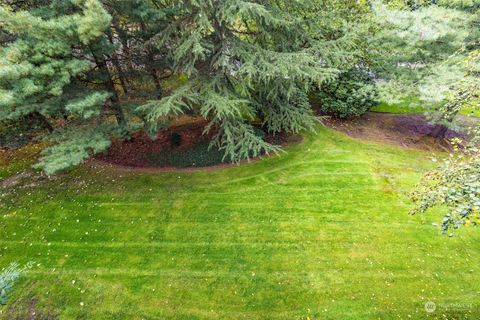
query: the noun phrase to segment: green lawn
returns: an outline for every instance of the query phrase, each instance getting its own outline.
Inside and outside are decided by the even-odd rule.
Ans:
[[[30,192],[20,192],[11,202],[4,199],[0,230],[0,267],[16,260],[23,263],[32,260],[37,264],[17,285],[9,306],[2,308],[5,320],[33,309],[39,314],[57,315],[59,319],[406,319],[480,318],[480,232],[474,229],[463,229],[453,238],[443,237],[431,224],[442,219],[440,215],[410,216],[407,194],[423,171],[431,166],[428,153],[354,140],[326,129],[319,129],[318,135],[307,135],[303,144],[292,147],[282,156],[227,169],[199,172],[167,173],[138,173],[80,168]],[[428,316],[423,305],[430,300],[437,304],[436,312]]]
[[[389,113],[408,114],[416,114],[425,112],[426,108],[422,106],[419,100],[411,98],[412,99],[406,99],[399,103],[392,103],[382,102],[373,108],[372,111],[377,112]]]
[[[391,103],[382,102],[373,108],[372,107],[372,111],[377,112],[387,113],[408,114],[417,114],[426,112],[427,110],[422,104],[420,100],[414,98],[410,98],[402,101],[403,102],[390,104]],[[477,117],[480,117],[480,112],[477,108],[471,107],[464,107],[460,112],[461,115],[465,115]]]

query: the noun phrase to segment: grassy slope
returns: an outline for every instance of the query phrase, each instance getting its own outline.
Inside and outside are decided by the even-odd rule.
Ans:
[[[436,314],[462,318],[466,314],[475,319],[480,318],[480,255],[478,230],[464,229],[454,238],[441,237],[431,225],[439,216],[408,216],[408,200],[403,196],[429,164],[425,153],[377,144],[359,142],[322,128],[317,136],[308,137],[302,145],[293,147],[281,157],[232,168],[208,172],[145,174],[105,171],[100,173],[84,168],[72,173],[75,177],[58,181],[29,195],[23,193],[0,221],[0,266],[15,260],[22,262],[33,260],[38,264],[18,286],[11,303],[36,295],[38,312],[49,310],[66,319],[369,319],[427,318],[423,305],[429,299],[440,305]]]

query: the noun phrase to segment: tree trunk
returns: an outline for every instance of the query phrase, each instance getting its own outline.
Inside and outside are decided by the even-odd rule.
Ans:
[[[110,99],[111,103],[111,108],[113,111],[116,118],[118,124],[122,132],[121,133],[122,137],[126,136],[127,134],[127,123],[125,115],[120,105],[120,101],[117,93],[115,89],[115,86],[112,79],[110,74],[107,68],[108,75],[106,84],[106,89],[112,94]]]
[[[128,90],[126,82],[124,76],[124,72],[121,66],[119,61],[118,56],[115,52],[111,56],[112,62],[117,72],[119,80],[120,80],[121,86],[125,95],[129,94],[128,93]],[[110,31],[108,34],[109,41],[114,46],[113,37]]]
[[[147,67],[149,73],[153,80],[156,88],[157,94],[157,98],[160,99],[163,97],[163,89],[160,78],[158,75],[158,71],[154,65],[155,58],[154,54],[151,49],[147,47],[146,50],[147,54],[147,58],[146,69]],[[141,22],[140,24],[142,31],[146,31],[146,27],[145,23]]]
[[[157,71],[155,67],[149,67],[149,72],[155,84],[155,86],[157,93],[157,98],[160,99],[163,97],[163,88],[161,84],[161,81],[157,73]],[[152,55],[150,49],[148,54],[150,62],[151,61],[153,61],[153,53]]]
[[[116,118],[118,124],[120,128],[122,137],[126,137],[128,134],[128,128],[126,118],[124,113],[120,105],[120,100],[117,93],[110,71],[104,59],[99,58],[94,54],[93,55],[96,63],[99,68],[104,72],[106,76],[106,80],[104,84],[105,88],[111,95],[110,100],[111,104],[111,108]]]
[[[113,15],[112,24],[113,28],[112,29],[112,33],[115,29],[122,46],[123,57],[124,56],[126,60],[124,63],[122,70],[127,69],[127,73],[136,69],[132,60],[132,56],[129,45],[128,40],[128,31],[122,30],[122,28],[118,22],[118,19]],[[122,78],[127,84],[130,89],[134,90],[134,84],[128,76]]]

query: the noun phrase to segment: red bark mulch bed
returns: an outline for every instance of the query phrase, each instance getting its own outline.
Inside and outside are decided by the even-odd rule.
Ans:
[[[148,167],[152,166],[147,157],[148,154],[157,153],[174,149],[187,149],[199,142],[209,141],[215,133],[213,129],[204,135],[203,133],[208,122],[206,121],[198,121],[190,124],[175,126],[160,130],[155,140],[153,140],[143,131],[133,134],[130,140],[126,141],[114,141],[109,149],[106,153],[95,156],[95,159],[116,165],[132,167]],[[172,134],[179,134],[181,141],[181,145],[177,146],[172,143]]]
[[[223,152],[216,150],[208,150],[207,145],[215,134],[215,129],[212,129],[208,132],[204,134],[205,129],[208,124],[207,120],[199,120],[192,123],[181,125],[176,125],[159,131],[157,137],[154,141],[143,131],[136,133],[127,141],[114,141],[108,151],[102,154],[96,155],[95,159],[105,163],[123,167],[144,168],[172,168],[205,167],[218,165],[227,163],[228,161],[222,162]],[[280,145],[284,145],[290,142],[294,143],[302,137],[294,137],[284,134],[278,134],[275,136],[267,136],[266,139],[269,143]],[[180,164],[171,164],[168,157],[170,154],[174,156]],[[166,166],[165,161],[169,162]],[[196,158],[202,158],[197,161]],[[172,135],[176,135],[175,139]],[[182,161],[178,161],[180,157]],[[201,163],[208,163],[207,165]]]

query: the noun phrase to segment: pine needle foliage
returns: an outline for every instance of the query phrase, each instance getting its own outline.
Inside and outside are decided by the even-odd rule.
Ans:
[[[19,120],[28,115],[35,114],[41,117],[51,127],[55,126],[51,122],[60,119],[65,123],[47,138],[55,145],[45,151],[45,155],[40,162],[40,166],[50,174],[79,163],[88,157],[93,152],[104,150],[108,145],[108,133],[104,130],[96,130],[105,120],[103,116],[105,103],[110,93],[79,85],[81,81],[92,68],[92,63],[82,52],[101,37],[112,20],[99,1],[93,0],[76,1],[64,1],[60,11],[55,2],[41,10],[17,11],[5,5],[0,6],[0,18],[2,30],[8,34],[11,40],[0,50],[0,120]],[[63,134],[64,130],[73,134]],[[84,126],[90,129],[83,130]]]
[[[236,161],[264,153],[277,152],[278,148],[267,143],[253,131],[252,121],[259,120],[266,130],[274,133],[285,130],[295,132],[312,128],[316,120],[309,106],[307,93],[313,85],[320,85],[340,72],[357,48],[354,41],[343,35],[327,39],[327,32],[322,31],[320,22],[314,15],[318,1],[289,2],[277,1],[248,1],[236,0],[212,1],[172,1],[172,6],[176,8],[175,20],[163,31],[151,40],[158,49],[167,45],[172,47],[171,57],[176,72],[186,75],[189,80],[187,84],[175,90],[171,96],[145,104],[141,109],[149,112],[148,120],[153,124],[164,117],[180,114],[189,110],[210,120],[210,127],[216,129],[214,144],[224,150],[226,155]],[[335,7],[322,2],[323,8],[335,13]]]
[[[257,127],[273,134],[283,131],[296,132],[313,129],[317,120],[309,105],[309,91],[335,79],[365,58],[365,35],[371,31],[369,25],[370,7],[366,1],[346,0],[269,1],[215,0],[114,1],[110,0],[43,0],[22,2],[8,1],[0,6],[0,121],[16,121],[34,116],[41,119],[50,132],[45,138],[50,143],[38,165],[50,175],[80,163],[95,153],[105,151],[114,138],[128,138],[134,123],[143,122],[146,131],[154,138],[159,127],[186,112],[210,120],[207,130],[215,130],[213,145],[225,153],[225,158],[234,161],[279,151],[278,147],[265,142]],[[173,75],[187,79],[166,90],[163,81]]]

